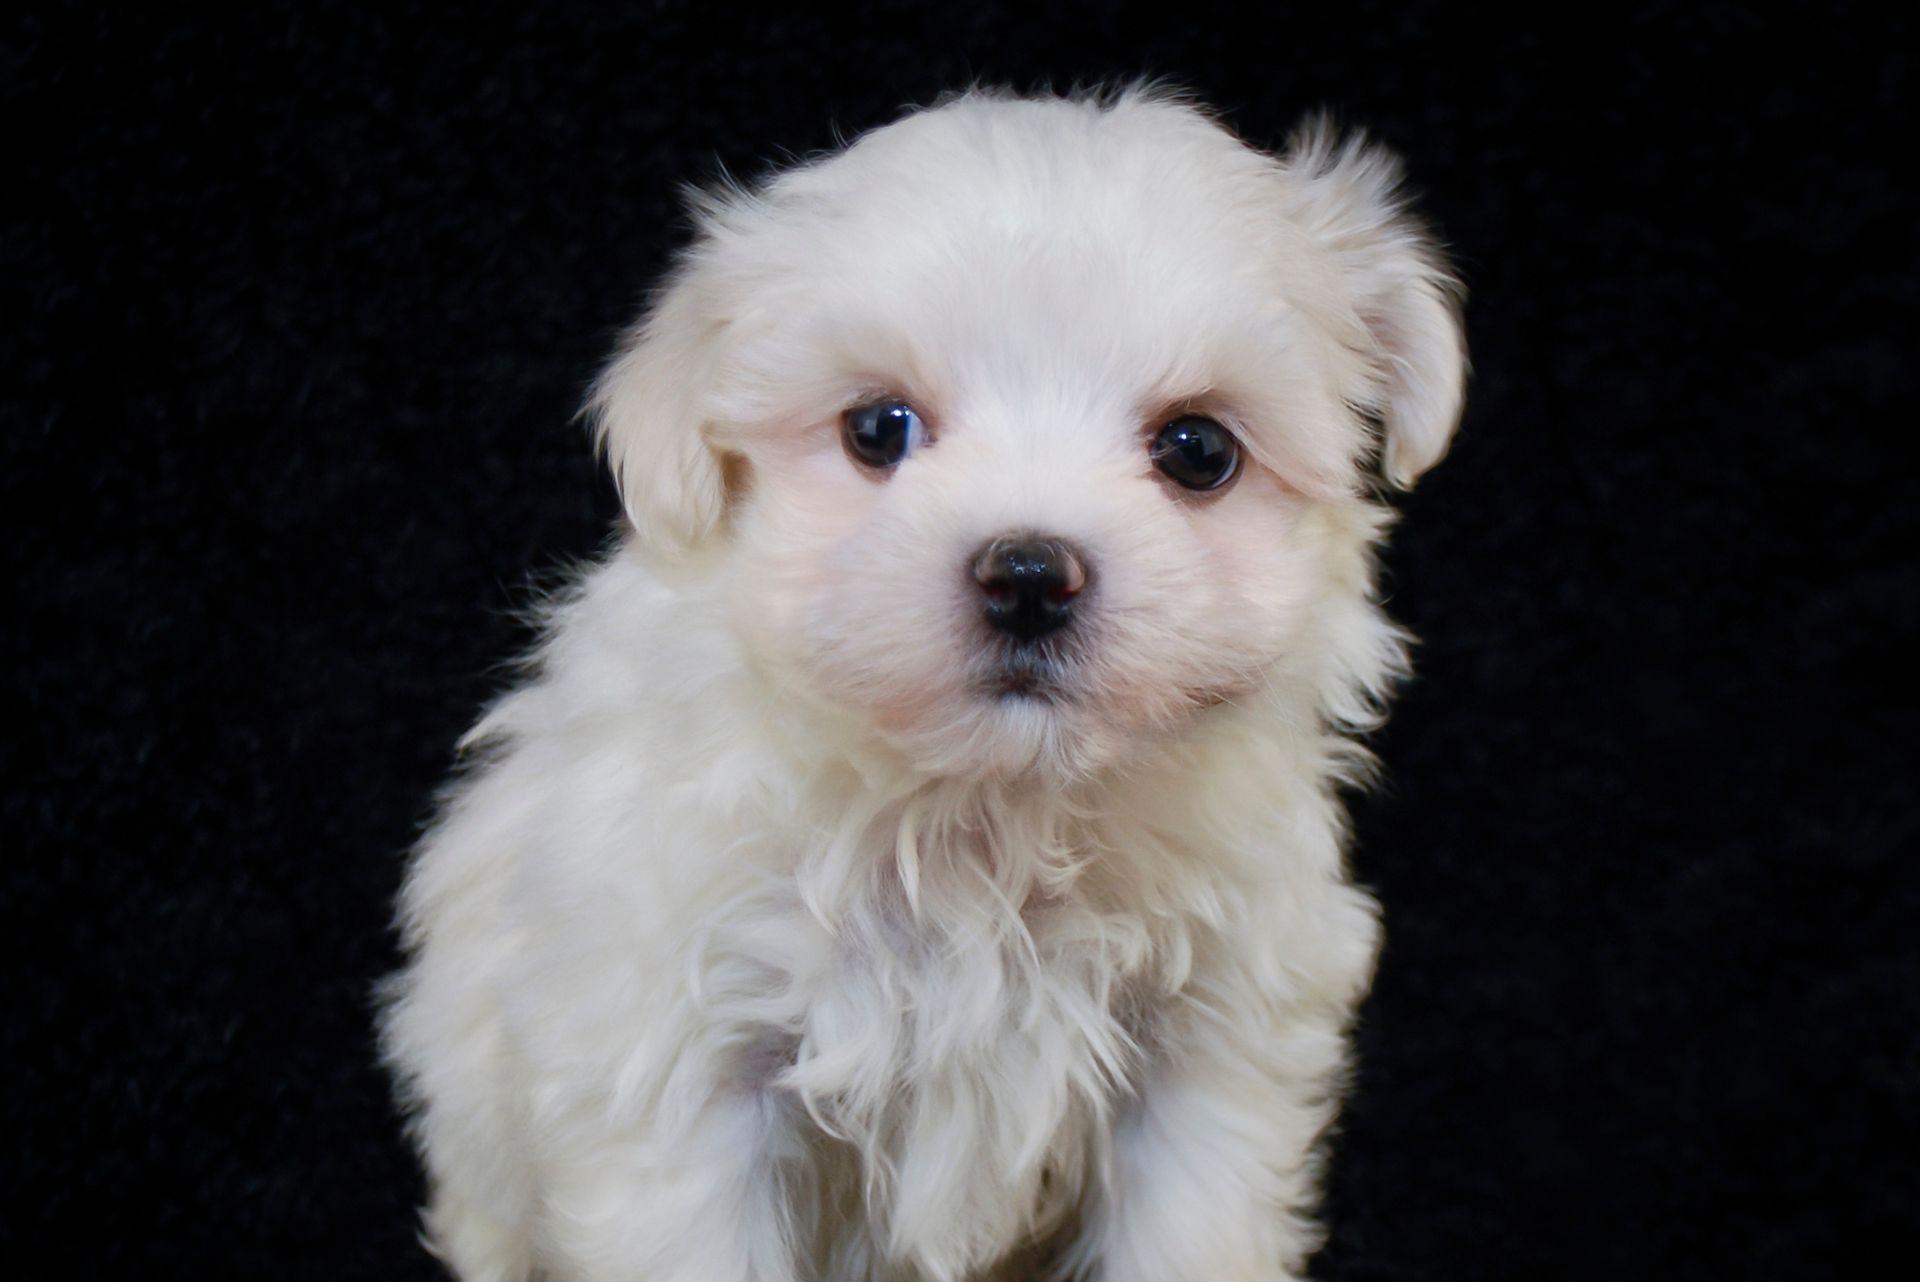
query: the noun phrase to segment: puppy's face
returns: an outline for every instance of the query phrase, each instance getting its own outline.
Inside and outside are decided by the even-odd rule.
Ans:
[[[1186,107],[1135,96],[1110,104],[972,98],[909,118],[752,195],[716,205],[676,284],[602,386],[598,408],[638,527],[659,546],[705,545],[729,576],[736,626],[759,664],[897,747],[921,771],[1083,773],[1260,688],[1300,645],[1325,597],[1363,591],[1351,545],[1372,533],[1362,500],[1371,413],[1386,421],[1385,465],[1405,481],[1439,455],[1457,409],[1461,357],[1444,272],[1390,206],[1391,174],[1373,154],[1323,148],[1284,165],[1254,152]],[[1374,245],[1350,236],[1352,221],[1367,223]]]

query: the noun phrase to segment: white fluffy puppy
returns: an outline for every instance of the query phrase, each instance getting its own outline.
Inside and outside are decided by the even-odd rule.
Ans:
[[[1453,279],[1396,198],[1393,160],[1312,127],[1276,160],[1168,94],[1134,91],[1071,100],[972,93],[869,134],[840,153],[699,204],[697,239],[599,383],[590,408],[632,521],[623,541],[556,606],[533,674],[471,732],[477,757],[416,853],[402,910],[411,961],[390,989],[384,1033],[431,1176],[430,1240],[462,1279],[717,1282],[973,1279],[1058,1272],[1110,1282],[1253,1282],[1294,1276],[1311,1247],[1316,1143],[1336,1105],[1346,1028],[1376,958],[1376,906],[1344,876],[1341,788],[1366,762],[1355,742],[1403,666],[1403,640],[1373,600],[1372,552],[1386,522],[1371,476],[1406,486],[1445,451],[1460,408],[1464,361]]]

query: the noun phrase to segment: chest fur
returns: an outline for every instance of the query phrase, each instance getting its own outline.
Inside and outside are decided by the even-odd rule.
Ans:
[[[950,902],[937,920],[901,911],[854,920],[836,934],[821,933],[808,965],[780,976],[775,986],[791,1003],[780,1015],[781,1064],[764,1078],[766,1088],[790,1103],[797,1123],[815,1131],[828,1200],[882,1230],[874,1245],[885,1257],[914,1260],[935,1276],[964,1276],[1069,1215],[1102,1151],[1103,1130],[1138,1067],[1142,977],[1138,962],[1153,951],[1135,923],[1102,917],[1083,902],[1068,900],[1023,913],[961,912]]]

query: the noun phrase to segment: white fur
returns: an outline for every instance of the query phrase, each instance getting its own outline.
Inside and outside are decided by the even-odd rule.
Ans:
[[[784,1282],[801,1279],[952,1282],[1010,1274],[1014,1252],[1050,1242],[1060,1273],[1122,1282],[1253,1282],[1294,1276],[1310,1248],[1316,1143],[1336,1104],[1345,1030],[1376,956],[1375,906],[1344,877],[1339,786],[1366,768],[1352,734],[1372,723],[1403,660],[1402,639],[1373,604],[1372,553],[1387,513],[1368,498],[1371,465],[1405,485],[1443,453],[1458,413],[1464,365],[1450,277],[1395,201],[1392,161],[1310,129],[1286,159],[1262,156],[1171,95],[1131,91],[1068,101],[972,93],[868,135],[843,152],[701,203],[699,238],[597,389],[591,408],[632,517],[629,537],[556,605],[533,671],[468,737],[473,761],[415,856],[402,913],[411,964],[391,985],[384,1035],[431,1175],[430,1242],[466,1281]],[[1094,572],[1057,702],[982,692],[987,651],[964,566],[975,547],[1010,529],[1040,529],[1079,544]],[[1224,495],[1196,499],[1157,478],[1146,457],[1150,429],[1192,405],[1235,427],[1255,461]],[[911,398],[934,437],[885,478],[854,465],[837,439],[841,412],[882,390]]]

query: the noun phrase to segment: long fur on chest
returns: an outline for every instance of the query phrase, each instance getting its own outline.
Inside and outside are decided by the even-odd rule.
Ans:
[[[695,949],[693,986],[706,1019],[747,1030],[736,1049],[742,1081],[791,1109],[821,1140],[811,1156],[874,1223],[886,1225],[883,1255],[983,1260],[1060,1222],[1099,1170],[1106,1134],[1145,1070],[1158,1010],[1179,997],[1197,949],[1207,948],[1235,891],[1213,859],[1179,847],[1133,815],[1060,793],[976,789],[923,791],[878,807],[851,797],[840,823],[815,832],[786,875],[770,869],[718,912]]]

